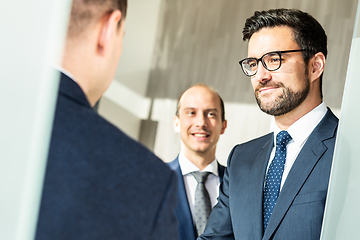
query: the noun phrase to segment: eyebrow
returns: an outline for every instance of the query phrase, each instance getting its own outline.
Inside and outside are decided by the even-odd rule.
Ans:
[[[206,111],[214,111],[218,112],[219,111],[215,108],[209,108],[211,109],[206,109]]]
[[[220,111],[215,108],[211,108],[203,110],[206,111],[215,111],[217,112]],[[184,108],[184,110],[192,110],[197,109],[199,108],[191,107],[186,107],[188,108]]]

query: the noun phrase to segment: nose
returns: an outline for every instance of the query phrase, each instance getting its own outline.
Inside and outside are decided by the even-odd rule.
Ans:
[[[196,126],[198,127],[202,127],[206,126],[206,118],[205,113],[201,113],[203,114],[198,114],[196,120]]]
[[[259,61],[258,66],[257,73],[253,76],[253,80],[257,81],[258,82],[262,82],[260,83],[266,82],[270,80],[271,80],[271,75],[270,71],[266,69],[263,65],[261,61]]]

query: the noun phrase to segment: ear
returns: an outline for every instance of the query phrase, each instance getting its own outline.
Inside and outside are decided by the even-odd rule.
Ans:
[[[224,133],[226,128],[227,128],[227,120],[224,120],[222,123],[221,135],[222,134]]]
[[[114,11],[110,13],[105,15],[100,21],[100,31],[98,41],[98,53],[102,55],[103,56],[109,50],[111,43],[112,38],[114,37],[118,27],[118,24],[121,19],[122,13],[118,10],[114,10]]]
[[[180,133],[180,120],[178,116],[175,116],[173,122],[174,131],[177,133]]]
[[[323,72],[324,70],[326,59],[323,53],[319,52],[318,52],[310,59],[309,64],[310,68],[309,69],[309,75],[310,81],[313,81],[319,78]]]

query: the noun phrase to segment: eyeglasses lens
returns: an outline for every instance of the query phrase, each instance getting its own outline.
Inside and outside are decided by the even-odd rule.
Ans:
[[[257,59],[251,58],[247,59],[246,59],[242,62],[242,66],[244,71],[246,75],[250,76],[254,74],[257,70]]]
[[[243,60],[241,64],[245,74],[248,76],[252,76],[256,74],[258,67],[258,61],[261,61],[263,65],[267,70],[272,71],[278,70],[281,64],[281,57],[279,53],[275,52],[265,54],[261,59],[252,58],[248,58],[244,60]]]
[[[263,64],[266,69],[270,71],[272,71],[277,70],[280,66],[281,62],[281,58],[279,53],[269,53],[265,55],[264,55],[262,59]]]

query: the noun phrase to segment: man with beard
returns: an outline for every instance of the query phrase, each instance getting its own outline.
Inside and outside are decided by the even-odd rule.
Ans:
[[[274,9],[267,11],[257,12],[246,21],[243,31],[243,39],[248,41],[248,57],[239,62],[245,74],[251,78],[257,102],[261,110],[275,117],[275,126],[271,133],[243,144],[235,146],[229,156],[228,163],[220,189],[218,203],[213,210],[204,233],[199,239],[285,240],[299,239],[314,240],[320,238],[321,229],[335,142],[338,120],[322,100],[322,79],[327,51],[327,37],[321,25],[310,15],[299,10],[281,9]]]
[[[202,84],[196,84],[185,91],[180,97],[177,104],[176,116],[174,118],[174,131],[180,133],[181,141],[181,151],[178,157],[168,165],[178,174],[178,202],[175,211],[179,224],[180,240],[195,240],[197,236],[203,233],[207,220],[213,206],[217,203],[217,199],[219,192],[219,185],[223,176],[225,167],[219,164],[215,158],[216,146],[220,136],[225,131],[227,124],[225,117],[224,103],[220,96],[209,86]],[[206,195],[198,194],[201,190]],[[202,181],[198,179],[202,177],[206,178]],[[205,200],[199,202],[199,197]]]

